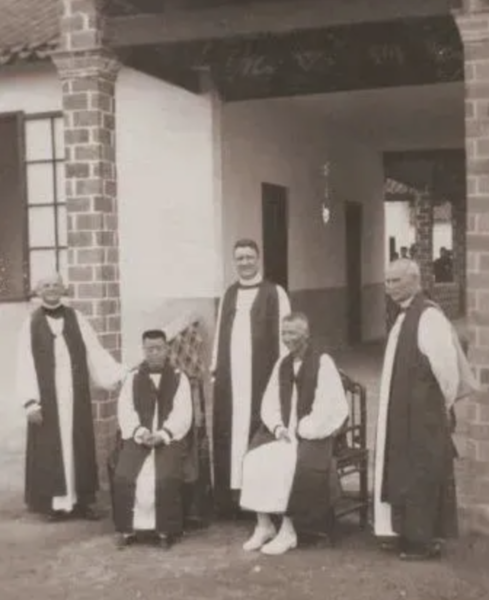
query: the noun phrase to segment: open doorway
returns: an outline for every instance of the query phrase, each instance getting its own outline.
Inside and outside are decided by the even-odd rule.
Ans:
[[[346,247],[347,307],[347,332],[349,344],[356,344],[362,342],[362,248],[363,226],[363,208],[361,203],[348,201],[345,205],[345,217],[346,233],[345,237]]]
[[[262,228],[264,277],[287,290],[289,269],[288,260],[288,191],[286,187],[268,183],[262,183]]]

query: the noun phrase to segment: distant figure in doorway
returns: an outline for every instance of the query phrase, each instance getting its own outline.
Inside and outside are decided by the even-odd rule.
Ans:
[[[454,473],[454,447],[451,437],[451,409],[460,392],[463,377],[460,367],[461,353],[453,328],[439,307],[427,299],[421,290],[419,265],[412,261],[402,259],[391,264],[386,274],[386,292],[399,307],[399,313],[389,335],[384,361],[381,383],[375,459],[374,512],[374,531],[384,545],[398,550],[403,560],[422,560],[440,556],[441,548],[437,540],[457,534],[457,518]]]
[[[42,279],[35,288],[42,303],[27,320],[20,332],[17,361],[17,393],[26,413],[28,422],[25,488],[25,501],[30,510],[46,515],[51,521],[74,517],[92,520],[99,518],[93,507],[98,486],[98,481],[89,379],[102,388],[111,389],[126,376],[127,370],[117,363],[101,345],[94,331],[82,314],[61,302],[66,290],[62,278],[57,274]]]
[[[400,258],[404,259],[408,259],[409,258],[409,254],[408,249],[406,246],[402,246],[400,249]]]
[[[290,312],[290,303],[286,292],[279,286],[264,280],[260,272],[260,255],[258,246],[254,240],[242,239],[234,245],[234,260],[239,280],[228,288],[220,304],[211,368],[214,378],[213,432],[214,472],[214,499],[217,516],[228,518],[237,516],[239,509],[238,503],[242,480],[242,462],[250,441],[260,424],[260,407],[263,394],[276,360],[287,351],[280,343],[280,324],[283,317]]]
[[[453,281],[453,261],[451,255],[449,251],[446,247],[440,247],[440,253],[439,258],[434,261],[433,266],[434,274],[435,278],[435,282],[441,283]]]

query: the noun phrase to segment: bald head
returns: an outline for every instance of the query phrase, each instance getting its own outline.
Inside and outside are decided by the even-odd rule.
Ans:
[[[400,259],[392,262],[388,267],[386,273],[386,292],[397,304],[409,299],[421,291],[421,275],[419,266],[415,261],[408,259]]]
[[[67,292],[61,275],[57,272],[54,272],[41,278],[38,282],[35,289],[37,294],[42,300],[45,305],[50,306],[55,306],[59,304],[63,296]]]

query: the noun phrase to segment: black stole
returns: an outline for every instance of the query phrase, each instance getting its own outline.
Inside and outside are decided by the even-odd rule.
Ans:
[[[54,337],[50,328],[43,307],[33,312],[31,320],[31,341],[33,358],[40,392],[40,399],[43,417],[43,425],[28,425],[28,439],[26,481],[26,501],[34,508],[39,508],[53,497],[66,494],[66,484],[63,467],[60,428],[55,382],[55,370]],[[76,491],[79,497],[92,497],[98,487],[98,478],[95,451],[94,431],[86,350],[75,312],[72,308],[64,306],[56,312],[61,312],[64,320],[63,336],[71,359],[73,386],[73,438]]]
[[[161,429],[162,425],[168,417],[173,408],[174,398],[180,382],[180,376],[167,361],[161,372],[160,382],[158,388],[155,387],[150,376],[150,370],[146,362],[142,364],[133,379],[133,397],[134,407],[140,419],[141,426],[145,427],[151,431],[153,428],[153,422],[156,409],[157,411],[157,423],[158,429]]]
[[[228,288],[222,301],[220,329],[218,333],[218,349],[216,378],[214,390],[213,425],[215,485],[216,491],[230,489],[230,479],[232,406],[231,364],[231,334],[236,311],[237,294],[240,287],[236,282]],[[279,355],[279,300],[276,286],[268,281],[262,281],[259,285],[259,289],[251,310],[252,366],[252,388],[250,434],[250,440],[260,425],[260,412],[261,400],[275,363]]]
[[[296,383],[297,389],[297,417],[298,421],[311,412],[312,407],[314,400],[317,383],[321,353],[310,346],[306,351],[301,365],[296,375],[294,372],[293,356],[290,354],[281,362],[279,370],[279,389],[281,408],[283,423],[287,426],[290,419],[292,393],[294,383]]]
[[[447,463],[453,456],[453,448],[450,436],[444,397],[433,374],[428,360],[418,349],[418,330],[420,319],[424,311],[432,304],[420,294],[414,298],[407,311],[400,333],[393,367],[387,423],[382,499],[395,506],[401,506],[423,486],[431,486],[437,482],[442,482],[446,474]]]

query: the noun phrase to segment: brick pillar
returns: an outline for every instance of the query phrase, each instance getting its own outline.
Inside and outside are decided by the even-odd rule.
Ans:
[[[453,252],[454,262],[454,281],[458,284],[460,291],[460,296],[458,301],[459,311],[459,317],[465,315],[465,301],[466,279],[466,238],[467,220],[466,199],[461,199],[452,203]]]
[[[98,0],[62,0],[63,12],[61,19],[62,40],[60,49],[52,55],[62,82],[66,156],[66,192],[68,219],[68,277],[74,305],[88,317],[103,344],[116,358],[120,359],[121,335],[116,174],[115,143],[115,85],[119,64],[113,55],[102,46],[103,20]],[[101,474],[105,473],[105,461],[109,444],[115,428],[115,399],[108,394],[98,393],[94,395],[94,413],[98,456]]]
[[[465,65],[465,101],[467,196],[467,310],[469,334],[471,343],[469,357],[483,386],[483,392],[473,399],[468,408],[468,432],[467,451],[470,487],[470,524],[472,528],[489,530],[489,395],[487,387],[489,383],[489,317],[487,308],[489,304],[489,1],[465,2],[465,13],[459,13],[456,18],[464,43]]]
[[[416,258],[419,264],[421,271],[422,286],[427,292],[431,292],[433,284],[433,208],[430,194],[426,192],[417,192],[415,200],[415,222],[416,244]]]

